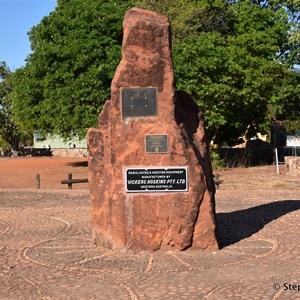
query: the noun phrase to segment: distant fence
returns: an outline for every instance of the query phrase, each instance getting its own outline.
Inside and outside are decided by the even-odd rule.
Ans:
[[[300,148],[298,147],[292,147],[289,146],[285,147],[279,147],[277,148],[278,156],[278,162],[281,163],[285,163],[285,161],[284,157],[287,156],[300,156]]]
[[[74,184],[81,183],[88,183],[88,178],[78,179],[73,179],[71,172],[69,175],[68,173],[68,179],[66,180],[61,180],[61,184],[68,184],[68,189],[72,189],[72,185]]]
[[[273,148],[267,149],[262,149],[240,148],[220,148],[216,149],[212,149],[211,151],[218,153],[221,159],[223,159],[226,165],[226,167],[251,166],[275,164],[276,162],[275,152]],[[284,163],[284,156],[300,156],[300,148],[288,147],[277,147],[278,161],[280,163]]]
[[[273,149],[260,149],[240,148],[220,148],[216,149],[211,150],[219,154],[220,158],[224,160],[226,167],[234,167],[245,166],[245,167],[249,166],[262,165],[271,164],[274,162],[273,153]]]

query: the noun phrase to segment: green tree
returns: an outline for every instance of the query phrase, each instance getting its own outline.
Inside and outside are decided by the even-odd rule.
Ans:
[[[121,56],[122,30],[123,15],[129,7],[128,2],[119,0],[85,0],[58,0],[56,9],[41,21],[39,25],[33,27],[29,33],[31,43],[32,53],[27,59],[27,63],[25,67],[15,72],[14,79],[14,107],[18,124],[48,133],[58,134],[67,137],[76,135],[83,137],[89,127],[96,126],[98,115],[105,101],[110,98],[110,83]]]
[[[132,3],[142,8],[158,11],[170,18],[173,32],[173,55],[177,88],[190,92],[204,111],[209,137],[218,143],[232,145],[243,135],[253,136],[258,132],[264,133],[269,127],[269,118],[266,107],[269,102],[279,111],[282,107],[281,90],[291,91],[290,85],[296,82],[287,80],[294,65],[300,63],[298,31],[299,9],[299,0],[272,1],[179,0],[175,2],[164,0],[136,0]],[[13,105],[16,124],[23,128],[57,134],[67,137],[74,135],[84,136],[88,127],[97,125],[97,118],[106,100],[110,98],[110,83],[121,57],[122,27],[123,15],[131,6],[130,1],[112,0],[59,0],[56,9],[29,32],[32,54],[28,57],[26,66],[13,74]],[[285,101],[294,101],[295,97],[285,95]]]
[[[286,126],[287,131],[291,133],[295,132],[300,130],[300,71],[290,70],[289,75],[285,78],[285,82],[281,89],[280,89],[278,93],[278,97],[280,101],[278,105],[274,107],[276,118],[284,122]]]
[[[5,150],[13,149],[14,150],[18,150],[19,145],[18,140],[19,134],[17,128],[12,120],[13,118],[11,95],[12,88],[11,83],[11,74],[12,74],[10,70],[7,66],[5,62],[1,61],[0,64],[0,149]]]
[[[290,21],[290,11],[279,2],[257,1],[223,1],[219,0],[211,1],[188,1],[180,0],[178,5],[174,6],[166,1],[159,1],[143,0],[138,3],[145,8],[162,9],[169,17],[173,26],[178,31],[174,38],[173,56],[177,87],[190,93],[204,111],[209,137],[219,144],[233,145],[238,142],[240,136],[252,137],[258,132],[264,133],[269,130],[270,120],[266,107],[268,103],[274,104],[281,103],[277,93],[285,83],[285,79],[293,65],[299,61],[299,49],[296,44],[290,42],[289,37],[294,23]],[[201,21],[194,22],[196,15]],[[180,11],[184,11],[182,17]],[[156,3],[165,4],[160,6]]]
[[[230,17],[228,14],[228,2],[221,0],[215,0],[211,1],[201,0],[179,0],[175,1],[161,0],[156,1],[148,0],[134,0],[134,4],[142,8],[155,11],[167,16],[171,20],[173,44],[181,43],[188,36],[206,32],[210,32],[214,31],[221,32],[226,32]]]
[[[300,23],[299,25],[300,17],[300,0],[292,0],[294,1],[289,1],[291,2],[290,6],[290,10],[292,13],[292,18],[294,22],[294,26],[292,31],[290,35],[290,40],[293,44],[294,43],[296,42],[299,46],[300,40]]]

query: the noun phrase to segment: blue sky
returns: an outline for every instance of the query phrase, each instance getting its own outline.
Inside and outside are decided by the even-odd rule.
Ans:
[[[13,71],[18,68],[25,65],[25,60],[28,55],[31,52],[29,39],[27,33],[33,26],[39,24],[43,17],[49,15],[49,13],[55,9],[56,4],[56,0],[0,0],[0,61],[5,61],[10,69]]]

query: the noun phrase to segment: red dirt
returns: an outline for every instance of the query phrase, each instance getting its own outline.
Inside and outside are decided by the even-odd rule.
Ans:
[[[0,158],[0,189],[36,189],[36,174],[40,174],[41,182],[41,189],[67,189],[67,185],[59,182],[68,178],[68,174],[72,173],[74,179],[87,178],[88,174],[87,162],[87,158],[68,158],[46,157],[29,157],[24,158]],[[296,176],[287,176],[284,165],[280,165],[280,174],[276,174],[276,167],[273,165],[262,166],[246,168],[233,168],[220,171],[214,171],[214,173],[219,173],[221,182],[219,190],[300,190],[300,177]],[[88,189],[88,183],[73,184],[73,189]]]
[[[68,179],[68,173],[72,173],[74,178],[87,178],[88,167],[83,165],[87,162],[87,158],[68,158],[46,157],[41,158],[0,158],[0,188],[8,188],[19,189],[36,188],[36,174],[40,174],[40,187],[43,189],[67,189],[67,185],[59,183],[61,180]],[[88,189],[88,183],[82,183],[80,184],[74,184],[72,189]]]

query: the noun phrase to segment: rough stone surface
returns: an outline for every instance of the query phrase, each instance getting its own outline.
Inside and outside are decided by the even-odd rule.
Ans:
[[[284,157],[285,161],[286,174],[292,176],[300,176],[300,157],[288,156]]]
[[[107,101],[99,117],[99,129],[89,129],[87,137],[89,170],[90,194],[92,209],[92,225],[96,243],[113,248],[130,248],[134,250],[181,250],[189,248],[202,249],[217,249],[214,196],[215,192],[208,150],[206,143],[203,117],[198,107],[188,94],[175,91],[170,39],[170,26],[167,18],[152,12],[134,8],[125,13],[122,59],[116,71],[111,87],[111,100]],[[189,192],[126,193],[124,173],[127,167],[188,167]],[[153,87],[157,88],[157,116],[128,118],[121,118],[121,88]],[[145,134],[168,134],[169,149],[167,154],[145,154]]]

